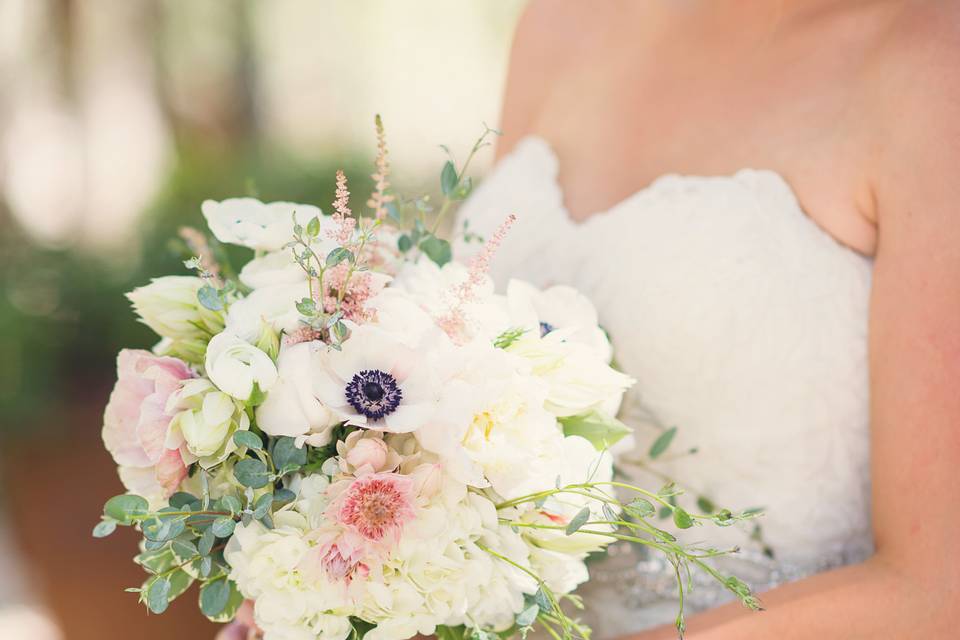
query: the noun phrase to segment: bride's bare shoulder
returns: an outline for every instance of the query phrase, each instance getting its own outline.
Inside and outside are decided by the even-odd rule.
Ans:
[[[916,0],[903,3],[900,12],[877,50],[867,84],[867,108],[871,114],[868,124],[872,132],[878,133],[872,154],[876,167],[874,180],[881,211],[885,200],[897,200],[917,197],[917,191],[928,191],[926,183],[942,185],[957,185],[956,167],[960,165],[960,21],[960,3]]]
[[[589,40],[591,33],[601,27],[605,12],[597,9],[595,3],[575,2],[559,2],[555,0],[532,0],[525,8],[515,30],[511,52],[501,122],[504,133],[497,146],[497,155],[501,156],[510,150],[518,140],[529,132],[552,83],[560,76]]]

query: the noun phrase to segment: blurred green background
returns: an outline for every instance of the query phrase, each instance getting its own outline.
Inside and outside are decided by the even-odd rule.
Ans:
[[[211,638],[214,632],[187,596],[162,616],[149,616],[123,588],[140,584],[133,534],[95,541],[89,536],[104,499],[122,490],[99,436],[103,407],[113,383],[115,354],[122,347],[150,348],[156,338],[134,319],[123,293],[155,276],[184,272],[174,241],[180,225],[203,226],[198,207],[203,199],[253,194],[263,199],[313,203],[329,209],[335,169],[345,169],[358,202],[365,201],[375,148],[373,114],[384,114],[396,187],[410,193],[434,191],[444,143],[464,153],[486,123],[496,124],[510,37],[523,0],[404,0],[0,0],[0,638],[38,640],[138,638]],[[490,164],[488,154],[477,159],[478,174]]]

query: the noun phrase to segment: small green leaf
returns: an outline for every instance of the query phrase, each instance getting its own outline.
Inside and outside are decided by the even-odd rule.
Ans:
[[[456,168],[452,162],[448,160],[444,165],[441,172],[441,185],[442,193],[447,196],[450,196],[456,187],[459,180],[457,174]]]
[[[171,588],[171,582],[165,577],[157,577],[151,581],[147,589],[147,604],[151,612],[158,614],[162,614],[167,608],[169,604],[169,596]]]
[[[104,505],[104,514],[122,524],[128,524],[138,517],[142,517],[148,513],[149,505],[146,499],[136,495],[130,494],[126,494],[113,497]]]
[[[305,316],[310,317],[317,315],[317,308],[315,302],[309,298],[304,298],[296,303],[296,307],[299,313]]]
[[[180,491],[171,495],[168,501],[170,506],[178,510],[183,510],[191,504],[198,501],[198,498],[189,493]]]
[[[473,185],[472,177],[467,176],[461,180],[450,196],[454,200],[463,200],[467,198],[472,191]]]
[[[277,439],[273,447],[272,454],[275,466],[279,469],[285,468],[289,465],[294,465],[298,468],[306,464],[307,458],[307,453],[306,446],[297,448],[295,438],[283,436]]]
[[[256,407],[262,404],[266,398],[266,394],[260,387],[258,382],[254,382],[249,398],[247,400],[247,404],[252,407]]]
[[[258,459],[246,458],[234,464],[234,476],[241,485],[255,489],[259,489],[268,484],[269,480],[269,473],[264,463]]]
[[[527,627],[533,624],[539,614],[540,610],[539,606],[536,604],[532,604],[532,605],[523,610],[515,619],[516,625],[519,627]]]
[[[199,540],[197,545],[200,555],[205,556],[209,556],[216,539],[216,535],[211,526],[210,528],[205,529]]]
[[[202,586],[200,592],[200,607],[202,612],[207,616],[212,618],[222,613],[226,607],[230,597],[231,588],[227,579],[219,579],[207,583]]]
[[[697,500],[697,505],[698,509],[705,514],[711,514],[716,511],[716,507],[712,501],[708,498],[704,496],[700,496]]]
[[[233,438],[236,445],[240,447],[245,447],[254,450],[262,450],[263,446],[262,439],[256,434],[247,430],[242,430],[234,433]]]
[[[677,431],[677,427],[671,427],[659,435],[658,437],[651,446],[648,454],[651,459],[655,459],[667,450],[675,436]]]
[[[578,531],[589,519],[591,512],[589,507],[583,507],[568,524],[565,530],[565,534],[569,536]]]
[[[641,498],[635,498],[623,508],[631,516],[637,518],[644,518],[652,516],[656,511],[656,510],[652,503],[645,499]]]
[[[167,576],[170,583],[170,591],[168,595],[168,602],[172,601],[186,591],[194,582],[194,578],[184,570],[178,569]]]
[[[320,221],[318,217],[314,216],[308,223],[306,227],[306,232],[308,236],[314,237],[318,236],[320,231]]]
[[[193,543],[187,540],[175,539],[171,544],[171,550],[178,561],[182,564],[188,562],[198,555],[198,549]]]
[[[612,416],[595,410],[591,410],[586,413],[559,418],[565,436],[579,436],[585,438],[599,451],[604,451],[633,431],[623,423]]]
[[[93,528],[92,535],[96,538],[103,538],[108,536],[114,532],[117,525],[117,521],[112,519],[104,519]]]
[[[234,516],[242,510],[242,503],[238,497],[231,495],[227,495],[220,499],[220,501],[223,508],[229,510]]]
[[[215,519],[210,528],[214,535],[221,538],[228,538],[233,534],[236,523],[232,518],[225,516]]]
[[[552,603],[548,595],[545,590],[543,585],[540,585],[533,598],[534,601],[542,611],[549,612],[552,610]]]
[[[673,519],[676,526],[681,529],[688,529],[694,525],[694,520],[687,511],[677,506],[673,511]]]
[[[268,493],[258,497],[253,510],[253,517],[259,520],[270,513],[270,509],[273,503],[273,494]]]
[[[349,250],[343,247],[335,247],[327,256],[325,261],[327,268],[336,266],[342,262],[347,261],[353,262],[354,258],[353,253]]]
[[[204,284],[198,291],[197,296],[198,300],[202,306],[212,311],[223,311],[224,305],[217,289],[208,284]]]
[[[413,242],[408,235],[404,234],[399,237],[397,242],[399,251],[402,253],[408,252],[413,246]]]
[[[292,491],[285,488],[281,488],[274,492],[273,500],[274,504],[281,505],[290,503],[297,499],[297,495]]]
[[[431,235],[422,241],[419,245],[424,254],[440,267],[446,264],[452,259],[452,250],[449,241]]]

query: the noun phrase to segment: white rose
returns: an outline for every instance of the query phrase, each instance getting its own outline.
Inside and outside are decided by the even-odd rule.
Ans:
[[[210,342],[207,348],[205,366],[208,377],[220,389],[234,398],[244,401],[249,399],[256,383],[262,392],[269,390],[277,380],[277,370],[275,364],[268,355],[231,332],[225,331],[215,336]]]
[[[203,202],[201,208],[210,229],[221,242],[245,246],[256,250],[273,251],[281,249],[285,244],[293,239],[294,222],[293,217],[295,212],[299,223],[305,224],[315,216],[321,216],[321,210],[315,206],[283,202],[264,203],[254,198],[232,198],[220,202],[209,200]]]
[[[315,397],[311,374],[317,350],[327,348],[319,343],[305,342],[282,347],[278,360],[278,379],[256,411],[258,426],[267,434],[273,436],[288,436],[297,438],[299,443],[305,442],[317,447],[330,443],[332,427],[341,421]]]
[[[187,464],[197,461],[205,468],[211,468],[225,459],[237,448],[232,437],[237,430],[248,430],[250,421],[246,414],[231,397],[215,388],[208,379],[198,378],[186,382],[168,399],[168,410],[180,409],[171,422],[166,444],[168,448],[182,446],[181,452]]]
[[[160,336],[176,340],[190,340],[215,334],[222,330],[223,326],[222,314],[207,309],[198,303],[197,292],[205,284],[201,278],[190,276],[167,276],[151,280],[150,284],[135,289],[127,295],[140,319]]]

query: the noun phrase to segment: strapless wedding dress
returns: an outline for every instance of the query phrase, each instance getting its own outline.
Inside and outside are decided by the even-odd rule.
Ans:
[[[512,276],[540,285],[569,284],[591,297],[613,342],[618,364],[638,381],[622,407],[621,417],[636,429],[636,450],[619,455],[623,471],[654,490],[663,482],[629,462],[643,456],[662,428],[679,427],[669,452],[651,464],[658,473],[677,478],[692,496],[704,495],[717,505],[734,509],[763,507],[762,538],[774,557],[763,555],[748,526],[695,528],[684,539],[742,547],[743,552],[720,563],[759,590],[869,556],[872,544],[869,522],[867,321],[872,261],[838,243],[805,215],[789,185],[775,172],[748,169],[723,177],[665,176],[606,211],[577,224],[569,217],[557,180],[558,160],[545,140],[529,136],[495,167],[460,211],[472,230],[488,237],[510,212],[519,218],[494,260],[492,275],[501,287]],[[581,588],[597,638],[604,638],[672,621],[677,611],[672,568],[629,545],[616,545],[607,556],[590,564],[592,581]],[[721,587],[699,580],[686,603],[694,609],[710,607],[728,598]]]

